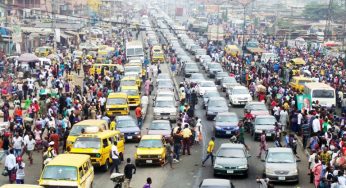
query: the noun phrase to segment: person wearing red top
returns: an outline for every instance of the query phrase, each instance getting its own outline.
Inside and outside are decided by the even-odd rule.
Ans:
[[[38,113],[40,109],[38,102],[35,100],[33,106],[35,110],[35,117],[38,117]]]
[[[18,116],[18,117],[22,117],[23,114],[22,109],[21,107],[18,107],[16,108],[14,113],[15,117]]]
[[[135,110],[135,117],[136,115],[138,125],[141,130],[142,124],[142,110],[140,105],[138,105]]]
[[[50,136],[50,141],[53,141],[54,143],[54,149],[58,155],[59,153],[59,138],[60,140],[58,133],[57,135],[55,128],[52,132],[52,134]]]

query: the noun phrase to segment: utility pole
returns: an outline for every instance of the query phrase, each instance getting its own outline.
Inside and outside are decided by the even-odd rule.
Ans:
[[[324,40],[325,42],[327,38],[330,38],[328,37],[331,31],[331,26],[332,16],[333,0],[329,0],[328,11],[328,16],[326,20],[325,30],[324,35]]]

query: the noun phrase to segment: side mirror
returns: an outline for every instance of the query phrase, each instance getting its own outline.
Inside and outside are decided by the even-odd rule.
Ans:
[[[138,145],[135,145],[136,148],[138,148]]]
[[[301,159],[300,158],[296,158],[296,162],[301,162]]]
[[[265,162],[265,159],[261,159],[261,162]]]

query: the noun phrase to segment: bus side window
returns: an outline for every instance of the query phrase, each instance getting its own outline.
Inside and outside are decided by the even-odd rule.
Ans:
[[[82,179],[84,175],[85,174],[82,166],[80,167],[79,168],[79,175],[80,177],[78,178]]]
[[[87,162],[83,165],[85,173],[87,173],[89,169],[89,163]]]
[[[103,140],[103,148],[106,148],[109,144],[107,139],[103,139],[102,142]]]

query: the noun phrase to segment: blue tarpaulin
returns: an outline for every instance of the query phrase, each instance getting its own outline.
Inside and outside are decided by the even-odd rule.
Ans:
[[[1,36],[9,36],[10,35],[10,31],[7,29],[3,27],[0,27],[0,32]]]

